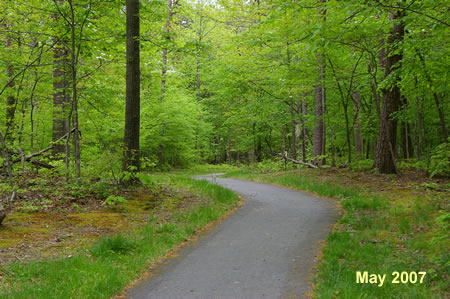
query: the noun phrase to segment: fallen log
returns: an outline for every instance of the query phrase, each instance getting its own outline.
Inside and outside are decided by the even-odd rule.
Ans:
[[[316,169],[316,168],[320,168],[319,167],[313,164],[300,161],[290,158],[285,154],[284,154],[282,158],[295,164],[303,165],[308,167]]]

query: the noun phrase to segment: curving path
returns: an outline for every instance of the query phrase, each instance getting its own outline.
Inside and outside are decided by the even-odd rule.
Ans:
[[[197,178],[212,180],[223,186],[241,194],[246,201],[245,205],[232,215],[206,236],[191,246],[181,251],[180,256],[165,263],[158,270],[158,274],[150,279],[142,281],[127,293],[128,298],[203,298],[207,299],[220,298],[303,298],[311,288],[312,269],[315,264],[315,259],[319,251],[319,242],[325,239],[338,217],[338,212],[332,201],[316,198],[304,193],[270,185],[223,178],[212,179],[210,175]]]

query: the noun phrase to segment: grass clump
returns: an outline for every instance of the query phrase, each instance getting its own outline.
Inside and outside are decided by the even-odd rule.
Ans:
[[[104,257],[116,253],[120,254],[125,253],[135,248],[135,243],[126,237],[121,235],[116,235],[103,238],[99,241],[93,245],[90,251],[93,256],[99,257],[103,256]]]

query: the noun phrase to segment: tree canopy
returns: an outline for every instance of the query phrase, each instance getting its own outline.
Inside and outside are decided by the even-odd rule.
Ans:
[[[167,169],[188,166],[195,163],[247,163],[279,158],[285,154],[292,159],[315,164],[347,165],[363,160],[384,172],[397,172],[396,163],[405,159],[429,168],[433,156],[445,150],[439,144],[448,144],[448,30],[450,23],[444,1],[388,1],[326,0],[268,1],[140,0],[138,42],[140,53],[140,137],[140,161],[143,169]],[[119,173],[122,167],[123,135],[125,128],[127,8],[124,1],[61,0],[45,1],[28,0],[15,3],[0,1],[0,37],[4,46],[0,48],[0,91],[3,107],[0,111],[1,155],[0,162],[4,171],[14,170],[16,160],[41,151],[56,141],[53,150],[26,160],[40,167],[56,168],[70,176],[74,173]]]

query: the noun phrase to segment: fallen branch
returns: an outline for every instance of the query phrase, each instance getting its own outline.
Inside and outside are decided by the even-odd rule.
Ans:
[[[313,164],[300,161],[293,159],[288,157],[286,153],[284,153],[282,157],[282,158],[295,164],[298,164],[306,166],[312,168],[319,168],[319,167]]]
[[[29,161],[31,162],[31,159],[34,157],[39,156],[46,152],[50,150],[59,142],[67,138],[71,134],[75,131],[75,128],[73,128],[73,129],[61,137],[57,140],[51,143],[51,145],[44,149],[38,152],[28,155],[28,156],[22,156],[19,158],[13,161],[13,163],[16,163],[21,161],[23,157],[24,160]],[[46,164],[47,163],[39,162],[40,163]],[[34,164],[36,163],[34,163],[32,162]]]
[[[26,160],[31,163],[33,163],[31,164],[44,168],[49,169],[53,169],[56,167],[54,166],[53,166],[47,163],[37,160],[33,159],[28,159],[30,160]]]
[[[27,161],[37,166],[49,169],[52,169],[56,167],[46,163],[32,158],[39,156],[50,150],[59,142],[63,140],[68,138],[68,136],[74,132],[75,128],[72,129],[72,130],[61,137],[57,140],[53,142],[46,148],[38,152],[25,156],[23,152],[19,148],[19,152],[15,152],[10,150],[5,151],[6,154],[11,153],[12,155],[19,156],[19,158],[17,158],[11,161],[7,159],[7,165],[9,171],[10,166],[13,164],[21,162],[23,165],[25,161]],[[1,165],[0,168],[2,168]]]

